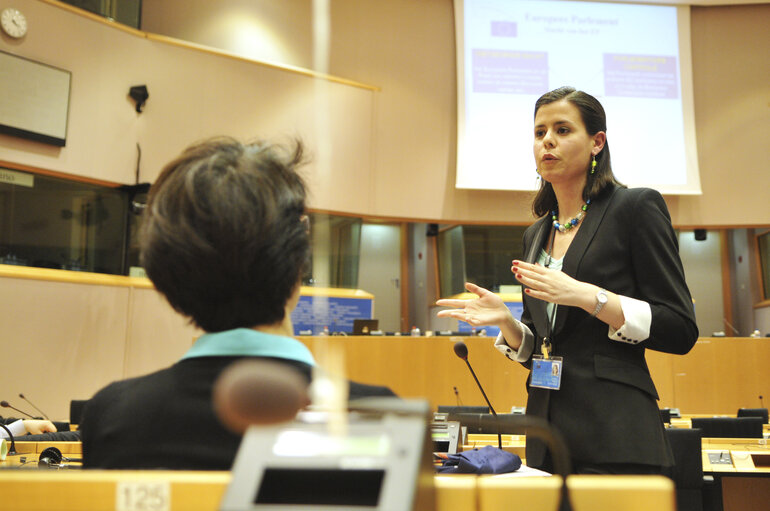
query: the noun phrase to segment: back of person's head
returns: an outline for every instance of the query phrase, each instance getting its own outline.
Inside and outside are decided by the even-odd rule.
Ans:
[[[536,101],[534,115],[536,116],[538,111],[542,106],[562,100],[567,101],[576,107],[580,113],[584,125],[588,134],[592,136],[601,131],[606,133],[607,129],[606,115],[603,106],[596,98],[587,93],[568,86],[564,86],[545,93]],[[606,140],[603,148],[596,156],[597,165],[594,173],[590,175],[590,166],[586,170],[588,177],[583,192],[584,200],[595,198],[611,184],[621,184],[616,180],[612,170],[609,146],[610,141]],[[541,187],[533,203],[533,210],[537,217],[548,213],[554,209],[556,205],[555,195],[549,183],[541,180]]]
[[[214,332],[235,328],[274,324],[284,319],[286,305],[298,285],[310,252],[305,210],[306,190],[304,182],[295,169],[302,163],[302,144],[298,142],[292,147],[255,143],[244,144],[234,139],[222,137],[208,140],[192,145],[166,166],[150,189],[141,236],[141,259],[148,276],[173,307],[205,331]]]

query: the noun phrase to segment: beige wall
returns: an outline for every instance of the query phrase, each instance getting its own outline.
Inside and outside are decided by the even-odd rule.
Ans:
[[[310,69],[312,65],[313,37],[311,0],[230,0],[213,2],[209,0],[191,0],[181,3],[163,0],[142,0],[142,27],[144,31],[171,36],[216,48],[222,48],[244,57],[258,58],[262,60]]]
[[[530,223],[529,197],[527,193],[462,190],[454,189],[456,99],[454,20],[452,0],[332,0],[331,74],[378,85],[375,137],[374,172],[375,193],[370,211],[375,215],[444,220]],[[770,4],[721,7],[692,7],[691,33],[697,142],[703,196],[667,198],[675,225],[689,226],[768,225],[770,212],[764,190],[770,185],[770,175],[765,168],[770,160],[770,144],[752,144],[748,151],[738,132],[762,133],[770,129],[769,93],[770,71],[766,58],[770,53]],[[147,31],[160,30],[173,35],[232,49],[225,41],[228,25],[221,23],[243,7],[240,2],[213,4],[204,0],[144,0],[144,23]],[[293,36],[307,27],[311,0],[291,2],[296,16],[285,17],[271,26],[280,45],[291,45],[296,59],[289,64],[306,66],[311,60],[307,41]],[[183,4],[212,19],[222,32],[216,39],[208,31],[198,36],[185,19],[176,15]],[[269,1],[251,2],[250,11],[270,14]]]
[[[767,225],[770,221],[770,207],[766,192],[770,187],[770,144],[753,140],[753,134],[763,133],[770,128],[770,32],[770,4],[721,7],[692,7],[691,20],[695,111],[699,162],[703,195],[699,197],[683,197],[670,202],[675,223],[681,225],[750,225]]]
[[[697,325],[701,336],[711,336],[714,332],[723,331],[728,335],[735,335],[727,330],[724,323],[725,316],[721,272],[721,240],[719,231],[709,231],[706,240],[701,241],[695,240],[693,231],[686,230],[678,232],[679,253],[684,265],[685,277],[689,290],[694,302]]]
[[[319,104],[315,99],[317,81],[302,75],[171,46],[76,15],[41,0],[17,0],[13,3],[27,13],[31,30],[21,42],[0,39],[0,49],[73,70],[68,147],[61,150],[0,135],[0,160],[128,183],[133,181],[137,142],[142,146],[142,179],[153,180],[160,166],[190,141],[222,131],[243,137],[301,135],[318,156],[309,169],[313,208],[366,215],[444,221],[530,223],[527,193],[454,190],[456,130],[454,20],[451,0],[332,0],[331,74],[380,87],[378,92],[342,84],[331,84],[331,121],[321,124],[331,136],[331,163],[326,166],[315,122]],[[770,178],[765,168],[770,158],[770,147],[752,137],[769,131],[768,98],[770,40],[766,28],[770,22],[770,4],[692,8],[692,33],[695,110],[703,196],[667,198],[675,224],[685,226],[770,225],[766,194]],[[312,59],[310,1],[274,2],[207,2],[203,0],[144,0],[144,28],[242,52],[256,52],[255,58],[284,59],[287,65],[308,66]],[[233,40],[234,28],[247,21],[269,36],[273,46]],[[147,82],[151,94],[144,113],[138,116],[126,95],[128,86]]]
[[[89,399],[98,389],[115,380],[147,373],[172,364],[189,348],[195,336],[201,333],[175,312],[145,280],[52,270],[0,266],[0,339],[4,360],[4,369],[0,373],[0,387],[3,399],[20,409],[36,415],[35,411],[17,396],[22,393],[51,418],[68,419],[70,399]],[[94,282],[77,282],[90,277]],[[45,278],[26,278],[42,274]],[[10,415],[5,411],[0,411],[0,415]]]
[[[315,207],[361,213],[368,210],[371,185],[372,122],[374,89],[313,78],[310,74],[289,71],[161,41],[137,31],[119,30],[97,17],[82,16],[47,2],[36,0],[18,0],[13,3],[28,17],[29,32],[21,41],[0,38],[0,49],[72,71],[72,82],[67,146],[61,149],[0,134],[0,160],[120,183],[133,183],[137,161],[137,144],[141,146],[141,181],[153,181],[162,166],[194,140],[225,133],[245,139],[267,137],[283,140],[297,136],[307,141],[315,163],[307,168]],[[130,85],[147,84],[150,96],[142,114],[136,113],[128,92]],[[313,145],[318,125],[331,147],[328,153]],[[327,113],[345,112],[327,121]],[[10,2],[0,0],[0,8]]]

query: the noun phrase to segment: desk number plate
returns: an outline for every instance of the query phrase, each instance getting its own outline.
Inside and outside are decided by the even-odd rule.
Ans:
[[[170,502],[170,484],[166,482],[134,481],[128,481],[124,482],[119,482],[116,487],[116,511],[170,511],[171,507]]]

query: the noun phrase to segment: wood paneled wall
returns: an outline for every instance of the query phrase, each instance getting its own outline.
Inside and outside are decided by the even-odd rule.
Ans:
[[[484,400],[464,362],[454,354],[453,343],[461,339],[468,345],[469,360],[492,404],[498,412],[509,412],[512,406],[525,406],[527,397],[525,384],[528,372],[522,365],[510,361],[493,348],[494,339],[485,337],[344,337],[316,338],[300,338],[314,353],[319,354],[320,342],[340,347],[345,354],[348,377],[354,380],[389,386],[402,397],[428,398],[434,408],[440,404],[458,404],[452,387],[457,387],[463,405],[485,405]],[[660,396],[659,407],[675,407],[687,414],[735,414],[739,407],[760,407],[759,395],[766,396],[770,386],[770,374],[764,366],[770,359],[770,338],[701,338],[689,354],[683,356],[647,351],[647,361]]]
[[[172,364],[187,350],[199,332],[171,308],[146,279],[101,275],[0,265],[0,339],[5,363],[0,375],[0,397],[23,409],[29,408],[15,396],[22,392],[51,417],[67,418],[70,399],[85,399],[111,381],[147,373]],[[469,361],[498,413],[526,404],[526,369],[495,351],[492,337],[423,337],[335,336],[300,338],[321,361],[326,347],[336,347],[344,354],[347,376],[355,381],[390,386],[399,396],[428,399],[433,407],[441,404],[458,405],[458,401],[466,405],[480,405],[485,403],[465,363],[454,354],[453,344],[461,338],[469,348]],[[676,356],[648,351],[648,364],[661,396],[660,407],[677,407],[686,414],[734,414],[739,407],[759,407],[759,395],[766,395],[770,385],[770,374],[764,366],[770,359],[770,338],[702,338],[687,356]]]

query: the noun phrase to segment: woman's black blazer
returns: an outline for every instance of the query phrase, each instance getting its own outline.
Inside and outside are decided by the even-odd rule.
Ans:
[[[678,252],[678,244],[663,197],[653,189],[611,187],[593,201],[564,258],[562,271],[578,280],[594,284],[614,293],[646,301],[650,304],[652,316],[649,338],[636,344],[608,339],[608,325],[578,307],[558,306],[552,336],[553,355],[564,357],[561,390],[552,391],[528,386],[527,413],[548,419],[565,437],[573,460],[585,463],[631,463],[666,466],[673,463],[658,410],[658,396],[645,360],[645,349],[683,355],[692,348],[698,337],[693,305]],[[546,303],[525,295],[522,320],[536,335],[535,355],[539,353],[547,322]],[[524,235],[525,261],[536,262],[539,251],[547,244],[551,223],[550,215],[546,215],[527,229]],[[544,444],[528,440],[526,457],[529,466],[542,466],[545,453]]]

